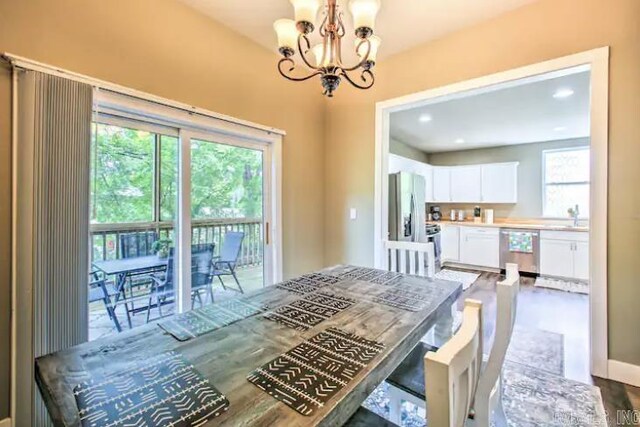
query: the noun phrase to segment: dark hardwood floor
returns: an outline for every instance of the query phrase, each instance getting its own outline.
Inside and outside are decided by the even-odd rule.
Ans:
[[[564,335],[564,349],[565,377],[573,380],[595,385],[600,388],[608,418],[609,426],[632,425],[638,424],[620,424],[617,411],[640,411],[640,389],[620,383],[591,376],[589,372],[589,297],[585,295],[534,287],[535,278],[522,276],[521,281],[516,324],[523,327],[544,330]],[[472,286],[463,293],[458,302],[459,309],[461,309],[465,298],[477,299],[483,302],[484,313],[485,345],[490,345],[495,329],[496,303],[496,282],[505,278],[501,274],[446,267],[455,270],[477,272],[480,276]]]

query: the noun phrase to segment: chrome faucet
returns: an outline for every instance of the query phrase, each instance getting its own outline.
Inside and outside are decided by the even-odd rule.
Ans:
[[[570,208],[568,209],[568,213],[573,220],[573,227],[578,227],[579,221],[579,206],[577,203],[574,208]]]

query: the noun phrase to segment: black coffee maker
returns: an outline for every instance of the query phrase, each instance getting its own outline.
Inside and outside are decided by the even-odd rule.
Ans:
[[[439,206],[431,206],[430,209],[430,213],[433,221],[440,221],[442,218],[442,214]]]

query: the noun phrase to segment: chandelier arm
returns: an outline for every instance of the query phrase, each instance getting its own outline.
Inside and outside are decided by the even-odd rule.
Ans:
[[[313,70],[320,70],[321,68],[322,67],[312,65],[308,60],[304,52],[308,52],[310,48],[310,43],[308,38],[303,34],[299,34],[298,39],[298,50],[301,57],[306,66]],[[306,43],[308,49],[304,50],[303,51],[301,40],[304,39]]]
[[[364,70],[361,75],[361,79],[365,82],[364,86],[357,83],[343,70],[340,74],[342,76],[352,85],[357,88],[365,90],[370,88],[374,85],[375,81],[375,77],[373,73],[369,70]]]
[[[371,52],[371,42],[369,39],[365,39],[360,41],[360,42],[356,48],[356,53],[358,52],[362,44],[366,42],[367,44],[367,50],[365,55],[363,56],[361,61],[352,67],[348,68],[344,67],[341,67],[343,71],[348,72],[348,71],[352,71],[359,68],[364,66],[368,60]]]
[[[304,77],[296,77],[288,75],[282,68],[285,63],[289,63],[290,65],[288,72],[292,72],[295,68],[295,62],[290,58],[282,58],[278,63],[278,70],[282,76],[289,80],[294,81],[304,81],[312,78],[318,75],[322,75],[322,71],[316,71],[316,72]]]
[[[345,27],[343,21],[343,13],[340,11],[338,14],[338,26],[337,33],[340,37],[341,38],[345,36],[346,32]]]
[[[325,11],[325,15],[324,18],[321,23],[319,29],[319,35],[322,37],[326,37],[326,30],[325,26],[327,22],[328,16],[328,15]]]

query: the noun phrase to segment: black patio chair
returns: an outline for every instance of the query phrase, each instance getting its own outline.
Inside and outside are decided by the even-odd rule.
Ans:
[[[213,303],[212,276],[214,244],[197,244],[192,246],[191,263],[191,307],[193,310],[196,298],[203,305],[203,301],[201,295],[203,291],[209,294]],[[175,297],[174,272],[174,251],[172,247],[168,260],[165,274],[156,274],[151,276],[153,282],[148,302],[146,322],[149,322],[151,309],[154,305],[158,308],[159,317],[162,317],[162,306],[174,302]]]
[[[120,234],[119,238],[120,258],[128,258],[152,255],[153,253],[153,245],[158,239],[158,234],[152,230],[147,231]]]
[[[112,303],[112,299],[118,292],[114,284],[104,278],[100,278],[97,272],[90,272],[88,299],[89,304],[102,301],[109,317],[113,322],[118,332],[123,331],[115,314],[115,309]]]
[[[237,265],[237,261],[240,254],[245,233],[241,232],[226,232],[220,252],[220,256],[214,257],[213,264],[213,276],[218,278],[218,279],[226,291],[227,287],[222,279],[222,276],[232,276],[236,283],[240,293],[244,293],[236,274],[235,270]]]

